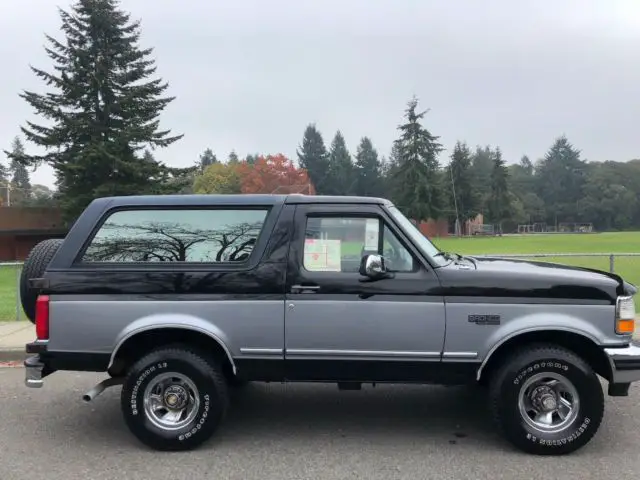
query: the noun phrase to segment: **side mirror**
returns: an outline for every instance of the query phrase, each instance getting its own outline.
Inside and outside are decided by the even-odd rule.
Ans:
[[[384,260],[382,256],[375,254],[367,254],[362,257],[359,271],[360,275],[368,277],[374,279],[383,278],[387,275],[387,271]]]

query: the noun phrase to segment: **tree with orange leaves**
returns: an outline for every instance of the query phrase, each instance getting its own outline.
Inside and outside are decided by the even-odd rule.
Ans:
[[[282,154],[259,156],[252,165],[244,160],[238,167],[238,171],[241,181],[241,193],[285,194],[294,193],[315,194],[315,190],[307,174],[306,170],[295,166],[293,162]]]

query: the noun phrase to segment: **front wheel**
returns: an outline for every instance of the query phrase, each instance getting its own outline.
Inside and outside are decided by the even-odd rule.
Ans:
[[[167,348],[156,350],[143,357],[132,366],[124,382],[121,395],[121,406],[127,425],[133,434],[146,445],[157,450],[187,450],[195,448],[212,436],[223,420],[229,403],[227,387],[221,369],[208,358],[185,347]]]
[[[490,387],[491,403],[494,417],[507,439],[518,448],[528,453],[543,455],[556,455],[567,454],[577,450],[589,442],[596,433],[602,421],[604,410],[604,394],[597,376],[587,363],[573,353],[561,347],[549,346],[528,347],[510,357],[494,374]]]

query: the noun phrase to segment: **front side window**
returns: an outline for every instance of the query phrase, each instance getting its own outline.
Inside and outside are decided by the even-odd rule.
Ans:
[[[362,256],[366,254],[378,254],[383,255],[388,269],[397,272],[410,272],[415,271],[418,265],[414,258],[387,226],[378,217],[309,217],[307,220],[304,250],[304,268],[309,271],[326,271],[348,273],[358,273]],[[382,239],[379,233],[382,229]]]
[[[249,258],[264,224],[268,211],[264,209],[223,209],[215,210],[197,209],[189,210],[145,209],[118,211],[109,216],[90,243],[82,259],[83,262],[204,262],[208,263],[227,262],[243,262]]]

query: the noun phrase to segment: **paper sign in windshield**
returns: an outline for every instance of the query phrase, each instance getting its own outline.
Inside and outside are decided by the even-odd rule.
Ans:
[[[379,226],[379,221],[376,219],[367,219],[365,229],[365,244],[364,249],[367,251],[378,251]]]
[[[315,239],[305,239],[304,262],[305,268],[310,271],[322,271],[341,272],[341,240]]]

